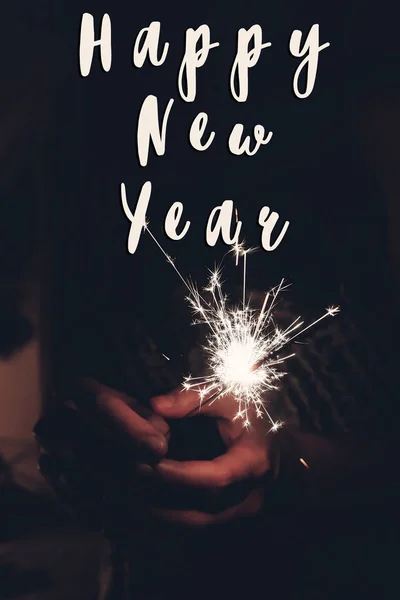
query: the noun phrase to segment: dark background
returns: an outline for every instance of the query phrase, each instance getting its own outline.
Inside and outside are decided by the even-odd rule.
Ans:
[[[134,257],[125,250],[129,225],[121,209],[119,186],[124,181],[132,211],[143,183],[151,180],[153,188],[148,214],[153,232],[176,261],[181,272],[204,284],[208,267],[221,260],[227,249],[220,241],[214,249],[205,246],[205,224],[212,207],[232,198],[243,222],[242,232],[249,246],[260,245],[260,230],[256,220],[261,206],[267,205],[280,214],[279,227],[288,219],[291,225],[279,247],[273,253],[259,252],[249,258],[248,289],[265,290],[283,277],[294,284],[289,296],[297,311],[312,320],[328,305],[340,304],[347,315],[367,314],[381,332],[386,329],[388,349],[392,327],[378,321],[391,315],[394,282],[388,242],[389,202],[382,184],[380,156],[385,134],[375,124],[388,103],[397,102],[396,38],[391,17],[385,10],[353,4],[331,6],[311,2],[300,7],[295,4],[181,5],[175,11],[167,4],[138,8],[119,3],[80,7],[73,5],[53,17],[58,49],[48,77],[55,87],[50,97],[54,120],[44,139],[48,160],[43,175],[47,189],[47,214],[52,259],[49,296],[53,305],[52,333],[57,349],[52,359],[59,362],[63,379],[70,377],[70,367],[70,358],[77,355],[82,322],[107,320],[111,314],[127,312],[126,322],[139,319],[156,340],[162,352],[174,358],[174,369],[185,372],[184,334],[173,335],[180,321],[186,331],[189,317],[176,275],[150,239],[143,235]],[[80,77],[77,57],[81,11],[92,12],[98,20],[107,9],[112,19],[113,59],[110,73],[103,73],[97,52],[89,77]],[[294,28],[307,32],[313,23],[320,23],[320,44],[329,41],[331,46],[320,54],[316,85],[310,97],[300,101],[292,92],[292,77],[300,61],[289,55],[288,42]],[[234,102],[229,89],[230,68],[235,55],[237,29],[259,23],[272,46],[263,51],[256,67],[249,74],[249,99],[245,104]],[[205,66],[198,73],[197,98],[192,104],[179,99],[177,77],[183,54],[185,29],[207,23],[220,47],[211,51]],[[161,114],[170,98],[175,99],[168,122],[166,154],[161,158],[151,150],[147,168],[139,167],[136,149],[137,118],[144,98],[150,93],[157,96]],[[133,44],[139,30],[155,19],[161,20],[161,40],[171,43],[167,59],[162,67],[132,67]],[[231,155],[226,142],[234,123],[243,122],[248,133],[257,122],[274,132],[273,140],[253,157]],[[185,216],[193,225],[181,242],[172,242],[163,235],[163,220],[170,205],[178,199],[184,203]],[[188,144],[188,131],[193,118],[200,110],[209,114],[209,128],[216,132],[215,141],[207,152],[198,153]],[[240,285],[241,275],[227,263],[228,289]]]
[[[397,154],[399,62],[395,13],[385,3],[259,2],[199,5],[155,2],[140,6],[126,2],[45,2],[9,4],[3,17],[0,168],[2,197],[0,227],[2,291],[2,354],[23,343],[29,335],[29,324],[19,316],[20,284],[29,278],[42,283],[42,318],[45,383],[60,389],[86,356],[91,368],[102,369],[108,358],[94,347],[89,360],[81,323],[104,321],[118,313],[138,321],[154,336],[165,354],[179,357],[187,346],[183,335],[176,335],[176,320],[189,320],[175,275],[148,237],[143,236],[134,257],[125,251],[129,224],[120,207],[119,184],[125,182],[132,210],[144,180],[154,184],[149,213],[151,228],[183,271],[202,283],[207,271],[227,251],[222,243],[208,249],[203,239],[209,211],[227,198],[235,201],[248,245],[259,245],[258,211],[266,204],[291,223],[282,243],[273,253],[254,253],[249,262],[249,288],[264,290],[284,277],[294,283],[290,295],[298,311],[313,319],[328,305],[340,303],[349,318],[372,314],[370,344],[374,344],[374,328],[384,332],[383,354],[390,355],[398,322],[395,310],[398,290],[398,194]],[[340,510],[331,519],[329,510],[309,511],[300,528],[296,512],[275,524],[266,523],[261,540],[248,531],[246,544],[265,547],[269,532],[274,546],[272,571],[287,577],[286,566],[303,589],[315,594],[331,578],[339,590],[352,585],[353,598],[362,597],[365,578],[376,585],[376,597],[387,597],[380,587],[387,584],[396,550],[393,530],[379,519],[389,506],[383,500],[372,508],[363,508],[346,538]],[[305,31],[319,22],[321,43],[330,42],[330,47],[321,53],[315,87],[310,97],[301,101],[292,93],[292,78],[299,62],[288,53],[288,43],[293,29]],[[238,28],[260,23],[265,40],[273,42],[249,74],[249,100],[243,105],[230,96],[229,78]],[[213,40],[221,43],[198,72],[198,92],[194,103],[184,103],[179,97],[176,78],[183,54],[185,29],[208,23]],[[163,110],[170,98],[175,99],[168,123],[166,155],[157,158],[151,149],[147,168],[139,167],[136,150],[136,121],[145,96],[155,94]],[[109,74],[102,71],[97,50],[89,77],[79,76],[78,45],[81,14],[93,13],[98,28],[104,11],[112,16],[113,60]],[[132,49],[137,33],[153,20],[161,20],[161,40],[170,42],[168,57],[162,68],[145,65],[139,70],[132,66]],[[274,132],[273,140],[253,157],[235,157],[227,150],[227,137],[236,122],[242,122],[248,131],[258,122]],[[162,234],[163,219],[171,203],[182,200],[191,228],[182,242],[170,242]],[[195,115],[202,110],[209,115],[209,127],[217,134],[208,151],[199,154],[188,145],[188,130]],[[395,403],[384,397],[376,399],[395,429]],[[256,571],[265,568],[268,553],[257,553]],[[235,287],[236,270],[228,268]]]
[[[291,298],[300,312],[314,318],[327,305],[343,302],[344,296],[353,300],[353,310],[371,310],[380,313],[392,292],[388,242],[388,203],[371,159],[370,144],[376,151],[381,139],[369,140],[375,105],[397,95],[396,43],[390,15],[352,2],[344,7],[309,2],[299,7],[295,3],[197,6],[181,5],[175,11],[167,4],[138,8],[118,3],[82,7],[73,3],[41,25],[43,33],[54,30],[57,47],[48,78],[53,88],[50,102],[54,120],[44,139],[48,161],[44,174],[52,233],[53,287],[60,296],[53,305],[67,331],[72,320],[86,313],[123,310],[142,315],[157,338],[163,335],[166,323],[181,304],[171,292],[179,282],[150,239],[143,235],[135,256],[127,255],[126,244],[129,225],[120,207],[119,184],[126,183],[130,206],[134,209],[140,188],[147,179],[154,185],[148,213],[151,227],[184,274],[204,283],[207,268],[220,261],[227,248],[220,241],[215,248],[207,247],[204,240],[207,217],[211,209],[226,199],[233,199],[243,223],[242,231],[248,244],[258,246],[261,238],[256,216],[264,204],[280,213],[280,227],[286,219],[292,223],[278,249],[271,253],[260,252],[250,258],[248,288],[264,290],[284,277],[294,284]],[[207,64],[198,73],[198,93],[194,103],[184,103],[177,92],[177,74],[183,54],[185,29],[208,23],[214,40],[220,41],[220,47],[211,51]],[[310,97],[301,101],[292,93],[292,78],[299,61],[288,54],[288,43],[293,29],[307,32],[313,23],[319,23],[321,43],[329,41],[332,45],[321,53],[315,88]],[[257,66],[249,73],[250,97],[244,105],[234,101],[229,90],[229,74],[235,51],[237,29],[261,23],[265,37],[273,46],[263,51]],[[105,10],[112,18],[113,58],[111,72],[103,73],[97,52],[88,78],[80,77],[77,56],[80,20],[83,10],[94,13],[97,22]],[[168,123],[166,155],[158,158],[151,149],[147,168],[139,167],[136,150],[137,117],[145,96],[155,94],[162,112],[170,98],[175,99]],[[161,40],[170,42],[169,56],[162,67],[133,68],[131,54],[138,31],[155,19],[161,20]],[[242,122],[248,132],[258,122],[274,132],[273,140],[253,157],[234,156],[227,150],[227,138],[234,123]],[[162,233],[163,220],[172,201],[181,200],[192,228],[181,242],[170,242]],[[209,114],[209,127],[216,131],[215,141],[207,152],[198,153],[188,145],[188,131],[193,117],[202,110]],[[175,352],[167,331],[160,342],[166,354]],[[240,273],[231,273],[230,286],[240,282]]]
[[[111,12],[113,28],[113,64],[110,73],[105,74],[95,59],[92,73],[84,80],[78,75],[76,51],[80,18],[68,30],[70,78],[63,89],[62,120],[68,125],[63,136],[57,135],[61,156],[57,184],[66,201],[53,203],[68,240],[73,240],[79,260],[90,264],[90,274],[97,283],[108,265],[110,288],[120,275],[132,290],[140,272],[147,276],[147,299],[154,294],[162,294],[169,277],[149,239],[142,241],[135,257],[126,256],[126,235],[129,227],[119,205],[119,183],[125,181],[133,208],[142,182],[152,180],[153,192],[149,214],[155,233],[160,236],[163,217],[173,200],[182,200],[193,227],[181,243],[164,242],[184,273],[204,273],[205,267],[220,259],[225,248],[206,248],[204,242],[205,223],[210,210],[225,199],[233,199],[243,222],[243,232],[250,245],[259,245],[258,210],[266,203],[292,223],[278,250],[252,260],[255,283],[263,289],[282,276],[292,278],[297,287],[307,287],[312,280],[319,283],[306,294],[308,303],[318,288],[333,302],[339,279],[354,289],[370,286],[372,278],[385,271],[386,245],[385,204],[375,178],[367,166],[359,125],[363,108],[382,87],[393,84],[393,69],[387,64],[383,42],[388,42],[388,33],[358,18],[353,24],[351,11],[344,19],[337,9],[279,7],[213,7],[212,11],[187,6],[171,15],[170,7],[130,12],[117,6]],[[250,72],[250,100],[240,105],[229,94],[229,73],[235,51],[236,31],[241,26],[249,26],[254,22],[260,23],[273,46],[263,52],[257,67]],[[212,51],[204,68],[198,73],[198,93],[195,103],[185,103],[178,97],[176,80],[183,49],[184,32],[187,26],[207,22],[220,47]],[[292,92],[292,76],[299,62],[288,54],[288,41],[294,27],[306,31],[315,22],[320,23],[321,41],[329,40],[332,46],[321,53],[317,81],[311,97],[299,101]],[[151,153],[147,168],[138,166],[135,143],[137,119],[142,102],[149,92],[158,96],[160,108],[171,98],[176,98],[169,121],[166,156],[160,158]],[[139,70],[131,66],[132,45],[137,32],[155,17],[162,22],[162,39],[170,41],[169,57],[161,68],[146,66]],[[253,157],[234,157],[227,149],[227,137],[235,122],[242,122],[249,129],[258,121],[275,133],[272,142]],[[201,154],[190,148],[187,137],[191,120],[201,109],[208,113],[217,138],[209,150]],[[81,213],[78,226],[73,207]],[[87,274],[80,265],[83,280],[87,282]],[[56,233],[64,253],[66,246]],[[101,14],[101,7],[96,3],[96,14]],[[155,269],[149,278],[148,265]]]

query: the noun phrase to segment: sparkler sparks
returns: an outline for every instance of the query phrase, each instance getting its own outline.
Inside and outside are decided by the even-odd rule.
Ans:
[[[242,305],[234,307],[228,306],[228,300],[222,289],[221,270],[217,268],[210,272],[207,286],[201,294],[195,285],[185,280],[170,257],[164,250],[150,231],[147,223],[145,228],[184,283],[189,292],[187,300],[196,317],[195,324],[205,324],[208,329],[208,334],[203,348],[208,366],[208,373],[202,377],[185,377],[182,387],[187,390],[194,389],[199,395],[200,408],[204,403],[212,403],[222,397],[229,396],[236,400],[238,409],[235,419],[242,419],[245,427],[250,427],[252,413],[259,417],[266,416],[271,424],[270,432],[275,432],[284,424],[280,421],[274,421],[268,410],[266,396],[271,390],[277,390],[281,379],[286,373],[281,370],[282,363],[296,354],[292,353],[282,356],[278,354],[296,338],[322,320],[339,312],[339,307],[327,308],[325,314],[305,327],[299,316],[284,330],[276,326],[273,312],[280,294],[286,287],[283,280],[265,295],[261,310],[252,309],[246,301],[246,278],[247,256],[251,249],[244,249],[243,244],[236,243],[232,248],[238,264],[239,256],[243,256],[243,286]]]

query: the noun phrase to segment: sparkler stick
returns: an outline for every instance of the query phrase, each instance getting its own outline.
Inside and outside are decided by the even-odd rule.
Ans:
[[[243,289],[241,307],[228,308],[227,297],[223,294],[220,269],[211,270],[208,285],[203,291],[211,295],[210,301],[205,300],[195,285],[185,280],[172,259],[165,251],[150,230],[146,222],[145,229],[172,266],[189,291],[187,299],[193,311],[198,317],[196,324],[206,324],[209,331],[203,349],[207,359],[209,370],[207,375],[200,377],[187,376],[183,383],[183,389],[196,391],[199,396],[199,408],[190,412],[188,416],[223,397],[230,396],[238,402],[238,410],[234,419],[241,418],[245,427],[250,427],[250,413],[254,413],[258,417],[266,416],[271,425],[270,431],[275,432],[284,424],[280,421],[274,421],[267,408],[265,396],[270,391],[278,389],[278,384],[285,374],[280,367],[286,360],[294,356],[294,353],[281,357],[278,352],[300,335],[327,317],[336,315],[339,311],[339,307],[331,307],[319,318],[307,326],[297,317],[284,331],[275,325],[273,315],[279,294],[285,289],[283,280],[266,294],[259,314],[246,303],[247,254],[253,249],[244,249],[243,243],[236,242],[232,249],[236,256],[236,264],[238,264],[239,256],[243,256]]]
[[[169,262],[176,272],[189,291],[190,293],[191,291],[190,286],[181,274],[177,268],[171,256],[167,254],[160,244],[156,238],[149,229],[147,224],[146,222],[145,229],[149,234],[152,239],[166,258],[168,262]]]

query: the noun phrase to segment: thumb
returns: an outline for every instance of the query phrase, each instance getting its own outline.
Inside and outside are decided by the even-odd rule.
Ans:
[[[179,388],[169,393],[152,398],[151,405],[154,411],[165,418],[182,418],[188,416],[195,409],[200,408],[201,403],[199,393],[194,390],[187,390],[183,388]]]

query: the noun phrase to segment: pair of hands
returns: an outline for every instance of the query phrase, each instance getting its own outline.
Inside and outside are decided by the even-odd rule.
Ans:
[[[96,409],[105,423],[110,423],[115,435],[120,433],[135,451],[131,477],[135,480],[135,494],[140,494],[141,489],[146,490],[153,489],[153,493],[147,496],[147,507],[154,516],[162,520],[192,526],[202,526],[223,523],[235,518],[257,514],[263,504],[264,476],[272,471],[269,442],[271,437],[266,434],[262,421],[254,418],[251,429],[244,429],[241,419],[233,420],[238,406],[232,398],[226,397],[199,409],[199,395],[193,390],[177,390],[169,394],[151,399],[151,410],[145,410],[125,395],[94,381],[86,381],[86,387],[94,394]],[[195,418],[199,414],[214,421],[226,449],[225,453],[210,460],[178,461],[168,457],[171,433],[168,421],[190,417]],[[218,510],[206,510],[203,505],[180,508],[163,506],[160,491],[173,488],[191,493],[193,498],[208,496],[212,499],[222,498],[234,487],[240,486],[247,491],[241,498],[225,506],[220,501]],[[98,465],[97,472],[101,471]]]

